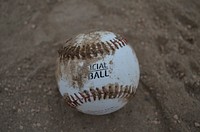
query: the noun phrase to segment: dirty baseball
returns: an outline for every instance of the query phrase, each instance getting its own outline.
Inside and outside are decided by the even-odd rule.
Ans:
[[[119,35],[111,32],[105,31],[97,31],[78,35],[68,40],[59,51],[59,56],[57,60],[57,65],[56,74],[59,90],[65,101],[71,107],[76,109],[81,112],[88,114],[95,115],[102,115],[111,113],[118,110],[124,106],[133,97],[136,92],[137,87],[139,82],[139,74],[140,74],[138,61],[136,55],[134,51],[125,39]]]

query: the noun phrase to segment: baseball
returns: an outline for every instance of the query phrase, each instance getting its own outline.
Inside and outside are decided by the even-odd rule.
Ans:
[[[67,104],[81,112],[88,114],[95,115],[102,115],[111,113],[118,110],[124,106],[136,92],[137,87],[139,82],[139,78],[140,74],[138,61],[135,53],[133,49],[128,44],[126,40],[119,35],[111,32],[105,31],[97,31],[84,34],[80,34],[74,37],[67,41],[64,45],[59,51],[59,56],[57,60],[57,64],[56,75],[58,85],[60,93],[64,98]]]

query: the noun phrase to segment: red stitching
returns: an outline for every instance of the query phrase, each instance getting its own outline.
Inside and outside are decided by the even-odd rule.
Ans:
[[[101,90],[99,88],[93,89],[92,88],[89,90],[85,90],[82,92],[77,93],[80,95],[79,97],[75,92],[74,95],[76,96],[70,95],[65,95],[64,98],[67,103],[69,106],[75,108],[73,107],[79,106],[85,102],[91,102],[92,100],[94,101],[98,99],[99,100],[109,98],[109,99],[120,98],[128,98],[135,93],[133,89],[135,87],[126,85],[126,86],[121,85],[120,87],[117,85],[111,85],[107,87],[107,88],[103,86]],[[81,99],[80,96],[82,97]]]
[[[80,54],[82,57],[83,58],[87,57],[86,56],[85,50],[86,52],[85,47],[85,45],[83,45],[82,50],[81,48],[80,52],[81,50]]]
[[[94,54],[94,57],[97,57],[98,54],[97,53],[98,51],[95,44],[93,43],[91,46],[91,48],[93,49],[92,52],[93,56]]]
[[[110,52],[105,43],[101,42],[103,49],[108,53],[106,54],[110,54]]]
[[[100,43],[95,44],[97,45],[98,50],[102,56],[103,54],[103,50]]]
[[[79,97],[75,92],[74,94],[79,101],[80,102],[83,104],[83,100],[82,102],[81,98],[79,98]]]
[[[93,100],[95,101],[96,100],[96,96],[95,91],[94,89],[90,89],[90,91],[93,97],[94,97]]]
[[[123,46],[127,45],[127,43],[126,39],[121,38],[117,37],[114,38],[116,39],[123,44]]]
[[[76,99],[74,99],[74,98],[71,94],[70,96],[72,99],[70,102],[74,105],[76,105],[74,106],[80,105]]]
[[[127,41],[123,38],[119,37],[115,37],[113,40],[105,41],[107,42],[94,43],[86,45],[87,46],[83,45],[82,47],[80,46],[75,46],[70,44],[58,50],[59,55],[60,59],[60,60],[69,59],[74,59],[76,57],[78,59],[83,59],[95,57],[99,54],[103,55],[104,53],[109,54],[112,52],[110,51],[115,51],[117,49],[122,48],[127,45]],[[70,40],[66,42],[69,43],[71,43],[71,40]],[[111,50],[108,49],[110,48]]]
[[[119,44],[117,45],[121,45],[119,46],[122,47],[124,46],[118,41],[120,40],[115,39],[115,42]]]
[[[119,49],[118,45],[115,43],[115,39],[114,41],[112,40],[109,41],[113,44],[114,44],[114,46],[118,49]]]
[[[107,41],[106,40],[106,44],[110,47],[112,51],[115,51],[115,48]]]

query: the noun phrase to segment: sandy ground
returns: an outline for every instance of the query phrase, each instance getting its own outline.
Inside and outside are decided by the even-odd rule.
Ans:
[[[166,132],[170,131],[175,132],[200,132],[200,23],[200,0],[194,0],[112,0],[108,1],[104,0],[69,0],[65,1],[59,0],[36,0],[38,1],[24,0],[13,1],[9,0],[1,0],[0,3],[0,112],[0,132],[10,131],[15,132],[19,131],[34,132],[46,131],[49,132],[99,132],[103,131],[108,132]],[[130,44],[134,48],[139,60],[141,72],[141,77],[136,96],[122,109],[114,113],[103,116],[91,116],[80,113],[66,106],[59,92],[55,79],[55,60],[58,55],[57,51],[64,41],[73,35],[84,32],[89,30],[109,30],[121,34],[126,37]]]

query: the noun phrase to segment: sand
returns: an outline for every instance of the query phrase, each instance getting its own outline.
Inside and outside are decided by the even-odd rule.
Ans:
[[[1,0],[0,13],[0,116],[0,131],[4,132],[9,131],[13,132],[20,131],[30,132],[34,131],[38,132],[42,131],[53,132],[103,132],[148,132],[199,132],[200,130],[200,23],[200,1],[196,0],[124,0],[112,0],[108,1],[104,0],[70,0],[66,1],[62,0],[47,0],[41,1],[21,0],[17,1],[5,0]],[[58,90],[55,75],[55,66],[58,55],[57,51],[63,44],[67,40],[73,35],[91,30],[106,30],[118,33],[125,37],[136,52],[140,65],[141,77],[138,89],[135,97],[122,109],[114,113],[103,116],[92,116],[83,114],[66,106]]]

